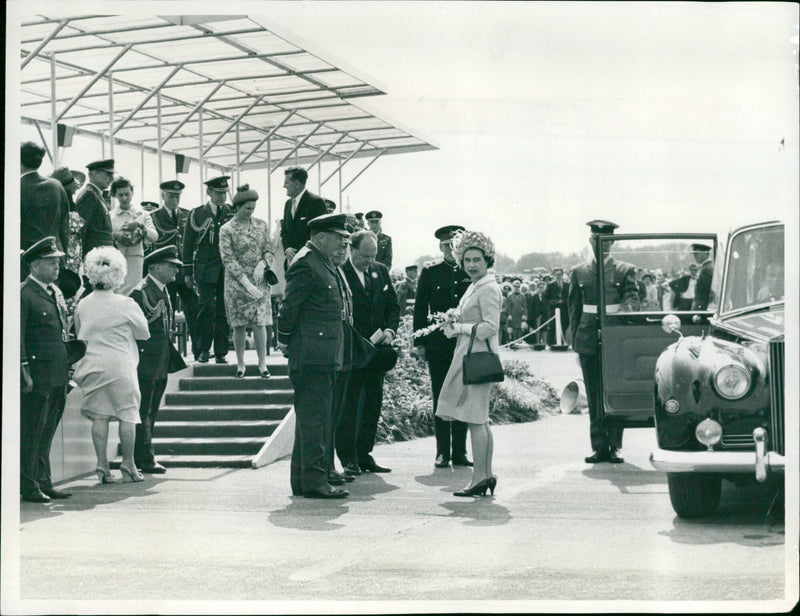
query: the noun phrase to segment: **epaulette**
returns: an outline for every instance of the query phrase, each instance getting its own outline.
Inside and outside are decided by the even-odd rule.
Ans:
[[[440,264],[444,262],[444,258],[439,258],[428,261],[426,261],[423,265],[423,269],[426,269]]]

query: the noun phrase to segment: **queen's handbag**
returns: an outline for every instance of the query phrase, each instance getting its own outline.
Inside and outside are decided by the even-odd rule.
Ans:
[[[462,360],[463,385],[501,382],[505,379],[502,364],[498,355],[492,352],[486,339],[487,351],[479,351],[473,352],[472,349],[476,334],[477,323],[472,328],[469,345],[467,353]]]

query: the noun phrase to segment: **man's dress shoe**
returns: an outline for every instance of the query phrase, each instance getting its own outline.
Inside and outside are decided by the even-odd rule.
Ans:
[[[215,362],[218,364],[227,364],[228,362],[226,358],[227,357],[223,355],[221,356],[215,356]]]
[[[320,499],[341,499],[349,497],[349,492],[346,490],[332,488],[328,489],[322,488],[317,490],[306,491],[302,494],[305,498]]]
[[[157,462],[152,463],[154,464],[149,465],[145,465],[140,468],[141,472],[151,474],[162,474],[166,473],[166,468],[162,465]]]
[[[585,462],[591,464],[609,461],[608,452],[607,450],[596,450],[592,455],[585,458]]]
[[[67,492],[59,491],[53,488],[42,488],[41,491],[44,495],[48,496],[51,499],[66,499],[72,496],[72,494]]]
[[[623,463],[624,459],[618,455],[617,449],[611,449],[608,453],[607,461],[611,463]]]
[[[21,494],[21,498],[23,501],[35,503],[46,503],[51,502],[50,498],[42,492],[38,490],[34,492],[28,492]]]
[[[454,457],[452,461],[452,466],[457,466],[472,467],[474,462],[468,460],[466,456],[461,457]]]
[[[359,476],[362,472],[358,464],[352,462],[345,465],[343,469],[345,476]]]
[[[365,463],[362,463],[361,467],[364,472],[379,473],[387,473],[392,472],[390,468],[379,466],[374,460],[370,460]]]
[[[448,468],[450,464],[449,459],[444,457],[441,453],[436,457],[435,466],[437,468]]]
[[[200,351],[197,361],[200,363],[208,363],[210,356],[208,351]]]

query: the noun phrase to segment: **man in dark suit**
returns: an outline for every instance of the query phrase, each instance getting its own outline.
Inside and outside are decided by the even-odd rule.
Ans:
[[[52,236],[56,238],[58,249],[65,252],[68,244],[68,234],[69,200],[63,185],[59,181],[41,176],[38,171],[46,151],[34,142],[23,142],[21,146],[21,170],[20,183],[21,249],[25,250],[44,237]],[[23,261],[21,270],[22,280],[27,276],[27,264]]]
[[[284,187],[289,198],[285,203],[283,218],[281,222],[281,240],[285,257],[284,266],[287,270],[298,250],[302,248],[310,238],[309,221],[316,217],[327,213],[326,203],[322,198],[306,190],[307,171],[298,167],[285,169]]]
[[[179,206],[182,191],[186,186],[178,180],[170,180],[160,183],[161,198],[164,205],[151,212],[151,218],[159,235],[153,246],[153,250],[157,250],[166,246],[174,246],[179,256],[183,254],[183,242],[184,232],[190,211]],[[187,284],[185,277],[181,270],[173,282],[168,283],[167,287],[173,307],[177,309],[180,297],[180,308],[184,315],[189,335],[192,341],[192,348],[195,360],[199,358],[199,346],[197,340],[197,294],[193,287]]]
[[[108,246],[113,245],[112,234],[112,226],[109,214],[109,208],[103,197],[103,193],[110,185],[114,176],[114,159],[107,159],[89,163],[87,167],[89,180],[76,200],[76,209],[85,222],[83,242],[83,252],[84,256],[92,249],[99,246]]]
[[[563,278],[563,268],[554,268],[552,272],[553,280],[546,286],[545,297],[548,302],[550,315],[555,314],[556,307],[560,310],[560,314],[562,335],[568,330],[569,316],[567,308],[567,304],[569,289],[569,285],[564,283]],[[556,323],[555,319],[548,327],[548,343],[551,347],[557,344]]]
[[[219,250],[219,228],[233,217],[232,210],[226,203],[229,176],[222,176],[204,182],[209,199],[207,203],[194,209],[188,216],[184,231],[182,259],[187,286],[196,287],[198,295],[197,334],[198,361],[206,364],[209,360],[212,341],[216,363],[227,363],[226,356],[229,349],[229,331],[224,302],[224,269]]]
[[[707,310],[709,305],[713,299],[711,289],[713,274],[713,261],[711,257],[711,247],[705,244],[695,243],[692,247],[694,258],[699,267],[699,271],[695,289],[695,296],[690,310],[696,310],[700,311]]]
[[[689,265],[689,273],[678,277],[670,281],[668,285],[673,293],[672,306],[674,310],[683,311],[690,311],[695,300],[696,288],[698,280],[699,268],[695,262]]]
[[[393,254],[392,253],[392,242],[391,237],[382,232],[382,212],[375,210],[367,212],[364,216],[368,229],[374,233],[377,237],[378,251],[375,260],[385,265],[387,269],[391,270]]]
[[[345,214],[325,214],[310,223],[311,237],[307,245],[296,254],[287,272],[285,292],[279,315],[278,347],[288,358],[289,375],[294,389],[294,406],[296,422],[290,481],[293,495],[302,495],[307,498],[346,498],[350,493],[328,484],[327,451],[327,433],[330,423],[335,372],[342,369],[345,358],[345,332],[349,325],[348,303],[346,284],[335,263],[344,263],[350,235]]]
[[[163,474],[167,470],[155,460],[152,436],[155,421],[166,386],[169,373],[182,369],[185,365],[171,341],[174,313],[167,285],[175,279],[182,265],[175,246],[169,245],[152,252],[144,258],[144,269],[148,272],[140,285],[129,296],[139,305],[148,321],[150,339],[137,341],[139,351],[138,380],[141,393],[140,414],[141,423],[137,424],[134,451],[134,459],[137,467],[144,473]]]
[[[375,260],[378,248],[376,236],[370,231],[363,230],[351,235],[351,256],[341,268],[352,292],[353,302],[353,324],[356,331],[363,337],[372,341],[378,348],[392,345],[399,323],[399,305],[387,267]],[[362,472],[390,472],[388,468],[378,465],[371,455],[381,411],[385,369],[379,365],[377,356],[363,368],[354,367],[350,375],[343,409],[336,432],[336,451],[346,474],[358,475]],[[363,391],[363,405],[359,419],[359,402]],[[384,348],[386,352],[395,353]]]
[[[546,283],[539,281],[529,296],[529,323],[531,330],[536,330],[550,318],[550,306],[548,301],[545,296],[546,288]],[[541,350],[545,342],[545,328],[529,335],[524,339],[530,344],[537,345],[535,349]]]
[[[590,261],[576,266],[572,272],[568,298],[570,326],[569,335],[574,351],[578,354],[587,396],[590,419],[590,439],[594,454],[584,459],[588,463],[606,462],[619,463],[624,461],[618,454],[622,441],[623,430],[620,426],[606,425],[605,420],[603,396],[601,383],[600,326],[598,312],[599,301],[596,235],[611,234],[618,227],[615,223],[599,220],[586,223],[591,229],[590,241],[596,257]],[[605,311],[609,313],[638,309],[638,293],[633,265],[616,260],[611,256],[605,256],[603,267]]]
[[[23,501],[45,503],[53,499],[68,498],[71,494],[55,490],[52,485],[49,457],[53,437],[64,410],[68,377],[67,328],[66,306],[60,291],[55,284],[59,271],[59,259],[65,255],[59,250],[54,235],[40,239],[26,250],[22,258],[28,265],[30,273],[21,286],[21,337],[20,456],[20,492]]]
[[[425,265],[419,277],[414,309],[413,328],[415,332],[430,325],[429,315],[455,308],[471,282],[469,277],[456,263],[452,250],[452,236],[464,227],[450,224],[434,232],[444,257]],[[434,421],[437,449],[435,464],[436,468],[447,468],[452,460],[453,466],[473,466],[466,454],[466,444],[467,424],[460,421],[445,421],[435,415],[438,403],[438,398],[455,351],[456,339],[446,337],[440,329],[415,340],[415,350],[418,356],[427,360],[432,389]],[[452,458],[451,453],[451,432],[452,436]]]

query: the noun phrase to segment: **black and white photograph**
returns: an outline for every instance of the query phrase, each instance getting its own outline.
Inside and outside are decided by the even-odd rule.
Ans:
[[[789,613],[800,601],[800,415],[800,109],[799,6],[793,2],[326,0],[8,1],[6,7],[2,476],[0,613],[21,614]]]

